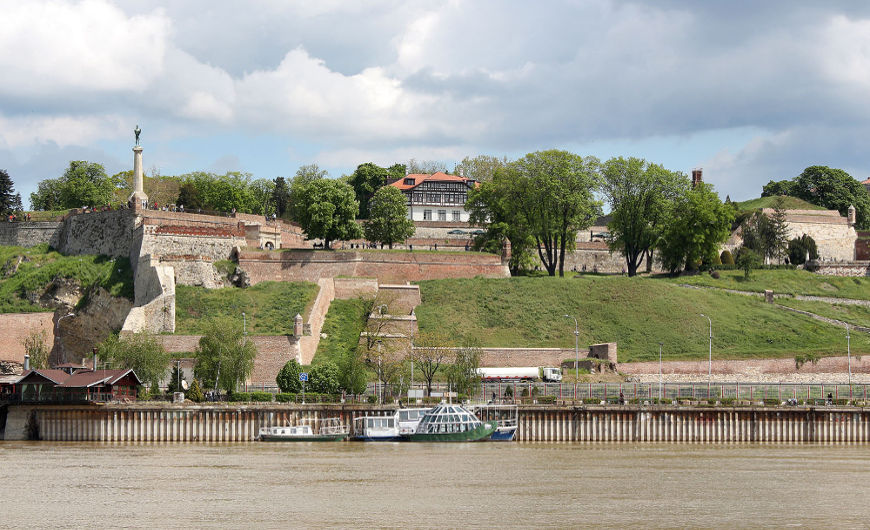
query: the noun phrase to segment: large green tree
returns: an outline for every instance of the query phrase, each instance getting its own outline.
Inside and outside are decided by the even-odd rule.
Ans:
[[[133,369],[136,374],[146,387],[155,387],[166,374],[169,368],[170,354],[165,351],[162,345],[154,336],[147,333],[137,333],[128,337],[120,338],[116,335],[111,335],[97,348],[98,354],[102,360],[109,363],[115,369]]]
[[[305,198],[303,194],[308,184],[328,177],[328,172],[319,168],[315,163],[310,165],[304,165],[299,168],[290,183],[287,210],[290,214],[290,218],[297,222],[301,219],[307,206],[305,203]]]
[[[846,216],[850,205],[854,206],[856,210],[856,224],[859,229],[870,229],[870,195],[861,183],[844,170],[822,166],[809,166],[802,173],[790,181],[772,181],[763,187],[762,196],[788,195],[799,198],[823,207],[839,211],[841,215]]]
[[[349,176],[348,182],[353,188],[356,198],[359,203],[359,218],[368,218],[370,214],[370,202],[376,191],[380,188],[385,185],[387,179],[391,177],[390,171],[373,163],[370,162],[359,165],[353,173]]]
[[[31,194],[31,207],[36,210],[53,210],[107,205],[118,203],[114,191],[125,183],[117,177],[108,177],[102,165],[85,161],[71,161],[69,166],[59,179],[49,179],[39,182],[37,192]]]
[[[290,197],[290,190],[284,177],[278,177],[274,179],[274,186],[272,192],[272,204],[274,205],[275,211],[278,217],[283,217],[288,210]]]
[[[459,174],[461,169],[464,177],[473,179],[479,182],[488,182],[494,177],[496,170],[505,166],[510,162],[506,157],[498,158],[498,157],[486,155],[478,155],[474,157],[465,157],[454,169],[454,174]]]
[[[224,317],[218,317],[207,322],[205,332],[201,338],[194,354],[196,358],[195,375],[204,382],[207,388],[213,388],[216,381],[218,387],[229,393],[237,390],[239,384],[244,382],[252,371],[255,357],[257,352],[254,344],[243,335],[242,326],[234,320]]]
[[[377,190],[371,200],[371,208],[369,217],[364,226],[365,238],[370,241],[386,244],[392,249],[394,243],[399,243],[412,236],[415,231],[414,223],[407,216],[407,200],[405,194],[395,186],[384,186]]]
[[[534,239],[539,258],[550,276],[555,276],[557,269],[560,276],[564,276],[564,260],[566,252],[573,248],[577,231],[588,227],[601,212],[601,203],[595,199],[594,194],[599,185],[598,160],[593,157],[583,157],[563,150],[548,150],[528,154],[507,167],[507,180],[512,181],[507,190],[507,206],[515,209],[519,216],[519,222],[526,226]]]
[[[308,239],[320,238],[324,240],[325,247],[329,248],[332,241],[356,239],[361,236],[361,229],[355,221],[359,206],[355,199],[354,190],[350,185],[331,179],[318,179],[305,184],[300,183],[294,198],[294,209],[298,216],[295,220],[300,223]]]
[[[16,195],[13,182],[11,178],[5,169],[0,169],[0,214],[7,215],[15,210],[16,202]]]
[[[777,198],[772,214],[766,214],[761,211],[757,211],[742,222],[743,246],[754,251],[766,262],[784,258],[788,245],[788,231],[782,198]]]
[[[624,255],[629,276],[635,276],[642,261],[646,256],[649,265],[652,252],[660,238],[664,223],[673,205],[674,199],[687,190],[689,185],[687,177],[681,173],[669,171],[659,165],[647,163],[644,159],[619,157],[608,160],[602,167],[602,190],[611,208],[612,219],[608,226],[611,236],[609,243],[611,250],[618,250]]]
[[[717,255],[719,246],[728,238],[733,217],[733,209],[723,203],[709,184],[703,183],[689,190],[676,199],[671,215],[666,221],[658,248],[660,259],[664,268],[674,273],[682,268],[693,269],[702,262],[712,263]]]
[[[181,183],[177,204],[183,204],[187,210],[192,209],[197,201],[202,209],[226,212],[234,209],[239,212],[263,214],[263,197],[254,192],[250,173],[230,172],[223,175],[199,171],[186,174],[181,176]]]

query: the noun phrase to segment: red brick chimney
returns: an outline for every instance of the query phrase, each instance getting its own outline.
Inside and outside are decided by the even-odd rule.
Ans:
[[[702,168],[696,168],[692,170],[692,185],[693,189],[695,188],[703,182],[702,172]]]

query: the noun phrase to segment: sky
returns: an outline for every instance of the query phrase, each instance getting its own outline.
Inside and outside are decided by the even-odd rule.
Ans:
[[[870,1],[632,1],[343,0],[179,1],[121,0],[0,0],[0,167],[8,171],[25,202],[40,180],[59,177],[72,159],[100,162],[110,174],[132,168],[135,125],[141,127],[144,165],[148,174],[177,175],[194,171],[246,171],[256,178],[292,177],[300,165],[316,163],[336,178],[369,161],[385,166],[412,159],[441,161],[450,169],[464,157],[484,154],[514,159],[537,150],[557,148],[605,160],[613,156],[637,156],[687,174],[699,166],[723,199],[741,200],[759,196],[765,182],[795,177],[808,165],[838,166],[862,181],[870,176]]]

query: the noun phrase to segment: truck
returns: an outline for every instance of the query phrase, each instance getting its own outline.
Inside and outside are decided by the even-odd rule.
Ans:
[[[509,367],[497,368],[487,367],[485,368],[478,368],[477,372],[481,379],[486,382],[505,381],[534,381],[541,380],[545,382],[561,382],[562,378],[561,369],[554,367]]]

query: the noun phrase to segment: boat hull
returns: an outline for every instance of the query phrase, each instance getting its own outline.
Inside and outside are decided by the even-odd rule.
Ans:
[[[468,442],[484,440],[488,439],[496,429],[496,423],[492,423],[484,422],[474,429],[463,432],[441,433],[416,433],[409,436],[408,440],[416,442]]]
[[[508,429],[497,429],[491,434],[490,440],[495,441],[513,441],[516,431],[516,427]]]
[[[347,438],[347,434],[340,434],[328,435],[316,434],[318,435],[300,436],[265,435],[260,435],[260,441],[269,442],[319,442],[342,441]]]

